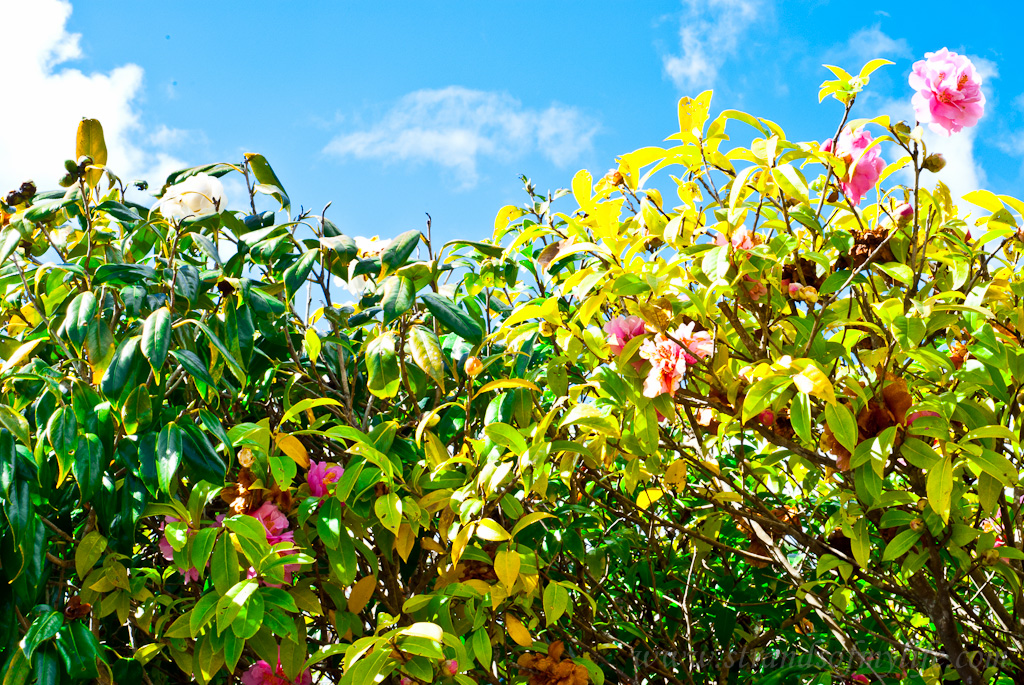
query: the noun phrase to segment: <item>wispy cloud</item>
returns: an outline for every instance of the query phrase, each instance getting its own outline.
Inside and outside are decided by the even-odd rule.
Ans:
[[[599,129],[597,122],[577,109],[555,103],[542,110],[525,108],[520,101],[507,94],[451,86],[443,89],[426,89],[413,92],[403,97],[375,124],[366,129],[342,134],[333,139],[325,148],[325,152],[339,156],[394,162],[433,163],[448,168],[456,174],[463,188],[474,186],[478,178],[477,164],[481,158],[511,159],[530,152],[538,152],[558,166],[569,164],[591,149],[593,137]]]
[[[766,0],[685,0],[679,30],[679,53],[663,55],[663,65],[666,73],[680,90],[690,90],[712,86],[715,82],[720,68],[738,49],[742,38],[756,21],[763,20],[773,11],[773,5]]]
[[[877,58],[908,58],[913,57],[913,52],[905,38],[893,38],[881,30],[880,24],[876,24],[870,27],[861,29],[851,35],[847,42],[843,45],[826,53],[825,60],[829,63],[843,68],[853,73],[870,60]]]
[[[5,65],[5,77],[18,97],[4,102],[3,126],[0,130],[0,193],[31,177],[42,188],[54,187],[63,170],[61,161],[74,156],[74,143],[78,122],[83,117],[98,118],[103,125],[108,151],[108,162],[114,172],[126,179],[145,177],[157,182],[162,174],[185,165],[166,150],[155,149],[142,123],[135,103],[142,89],[144,72],[137,64],[125,64],[105,73],[86,73],[63,65],[82,56],[79,34],[69,33],[65,28],[73,7],[67,0],[33,0],[29,2],[4,3],[4,19],[8,28],[0,44],[0,64]],[[157,135],[166,140],[168,133]]]

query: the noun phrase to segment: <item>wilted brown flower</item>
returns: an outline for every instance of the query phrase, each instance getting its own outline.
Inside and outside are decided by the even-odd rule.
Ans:
[[[589,681],[589,675],[586,668],[567,659],[561,659],[564,649],[564,644],[560,641],[555,641],[549,645],[547,655],[535,653],[524,654],[516,661],[522,673],[529,675],[528,685],[587,685]]]

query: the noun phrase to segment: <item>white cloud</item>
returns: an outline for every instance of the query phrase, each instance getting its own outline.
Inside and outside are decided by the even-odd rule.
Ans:
[[[862,66],[872,59],[884,57],[905,58],[913,58],[913,52],[904,38],[894,39],[882,31],[879,23],[871,27],[861,29],[851,35],[845,45],[827,52],[825,59],[828,63],[841,67],[852,73],[856,73]]]
[[[31,177],[41,189],[54,188],[63,172],[62,160],[74,157],[77,125],[82,117],[98,118],[103,126],[108,152],[108,166],[123,179],[148,178],[155,183],[163,180],[157,175],[186,165],[165,150],[151,149],[165,145],[168,134],[159,132],[157,143],[148,142],[135,102],[142,90],[144,70],[136,64],[125,64],[105,73],[86,74],[64,64],[82,56],[79,34],[69,33],[65,27],[73,8],[68,0],[46,0],[16,1],[2,0],[1,5],[7,29],[0,44],[0,64],[4,65],[9,95],[3,105],[3,126],[0,130],[0,192],[5,192]]]
[[[713,86],[721,65],[740,47],[740,40],[746,32],[756,21],[765,19],[765,15],[771,12],[771,6],[764,0],[684,0],[685,9],[679,23],[680,55],[670,54],[663,56],[663,65],[666,73],[680,90],[689,90]]]
[[[596,122],[575,108],[555,103],[543,110],[526,108],[516,99],[506,94],[451,86],[443,89],[415,91],[401,98],[380,121],[369,128],[340,135],[329,142],[323,151],[340,156],[387,161],[431,162],[455,171],[464,189],[473,186],[477,180],[477,162],[485,157],[510,159],[531,151],[538,151],[558,166],[569,164],[591,149],[593,137],[600,128]]]

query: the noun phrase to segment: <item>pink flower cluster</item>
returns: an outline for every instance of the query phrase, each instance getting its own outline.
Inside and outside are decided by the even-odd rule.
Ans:
[[[862,127],[854,129],[847,127],[840,135],[836,144],[830,139],[825,141],[821,147],[822,151],[831,152],[845,161],[847,167],[845,175],[840,180],[840,186],[843,192],[854,205],[859,204],[861,200],[874,186],[886,165],[880,155],[878,146],[872,146],[873,136]]]
[[[310,489],[311,495],[318,498],[322,498],[328,494],[329,486],[338,481],[345,471],[342,466],[324,461],[320,462],[311,461],[309,469],[307,473],[307,483]]]
[[[715,244],[718,246],[724,246],[731,243],[735,250],[750,251],[755,247],[763,243],[763,239],[761,235],[751,231],[745,227],[741,227],[732,233],[731,238],[727,239],[725,235],[720,234],[715,237]]]
[[[308,670],[302,672],[293,680],[289,680],[286,675],[279,659],[276,669],[272,668],[269,663],[263,660],[258,661],[254,664],[242,675],[241,680],[242,685],[312,685],[312,673]]]
[[[744,227],[740,227],[728,238],[722,234],[715,235],[715,245],[720,246],[732,245],[736,252],[748,252],[757,246],[762,244],[764,239],[761,235]],[[764,284],[759,280],[745,274],[743,280],[743,286],[751,300],[756,302],[768,292]]]
[[[638,316],[620,316],[607,322],[604,327],[604,331],[608,336],[608,342],[611,352],[616,355],[621,354],[624,347],[631,339],[645,333],[645,324]]]
[[[911,100],[919,122],[928,124],[933,131],[948,136],[967,127],[974,126],[984,113],[985,97],[981,89],[981,79],[971,61],[966,57],[944,48],[936,52],[925,54],[926,59],[915,62],[909,80],[910,86],[917,91]]]
[[[643,393],[646,397],[653,398],[665,393],[673,393],[679,388],[687,366],[707,357],[713,352],[713,341],[709,333],[705,331],[694,333],[692,323],[679,329],[674,335],[683,345],[660,333],[654,338],[643,343],[639,351],[640,356],[650,362],[651,368],[644,383]]]

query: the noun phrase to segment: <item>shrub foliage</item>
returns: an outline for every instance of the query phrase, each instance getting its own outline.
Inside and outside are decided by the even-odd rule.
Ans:
[[[436,244],[416,229],[384,242],[346,237],[328,218],[298,211],[262,155],[171,175],[156,209],[134,204],[108,168],[100,124],[84,120],[60,191],[38,192],[30,183],[6,196],[1,237],[0,497],[7,525],[0,533],[0,641],[5,685],[30,682],[371,683],[666,683],[1017,682],[1024,678],[1019,413],[1024,373],[1022,283],[1017,273],[1024,202],[979,189],[958,202],[928,175],[943,163],[923,145],[920,125],[848,117],[877,60],[855,77],[839,69],[821,91],[844,104],[842,121],[823,143],[791,141],[777,123],[729,109],[712,118],[709,93],[679,101],[679,130],[666,143],[626,153],[603,179],[580,171],[568,190],[543,194],[526,181],[526,205],[499,210],[491,239]],[[250,190],[246,211],[223,208],[218,176],[240,174]],[[272,212],[255,209],[259,193],[280,205]]]

